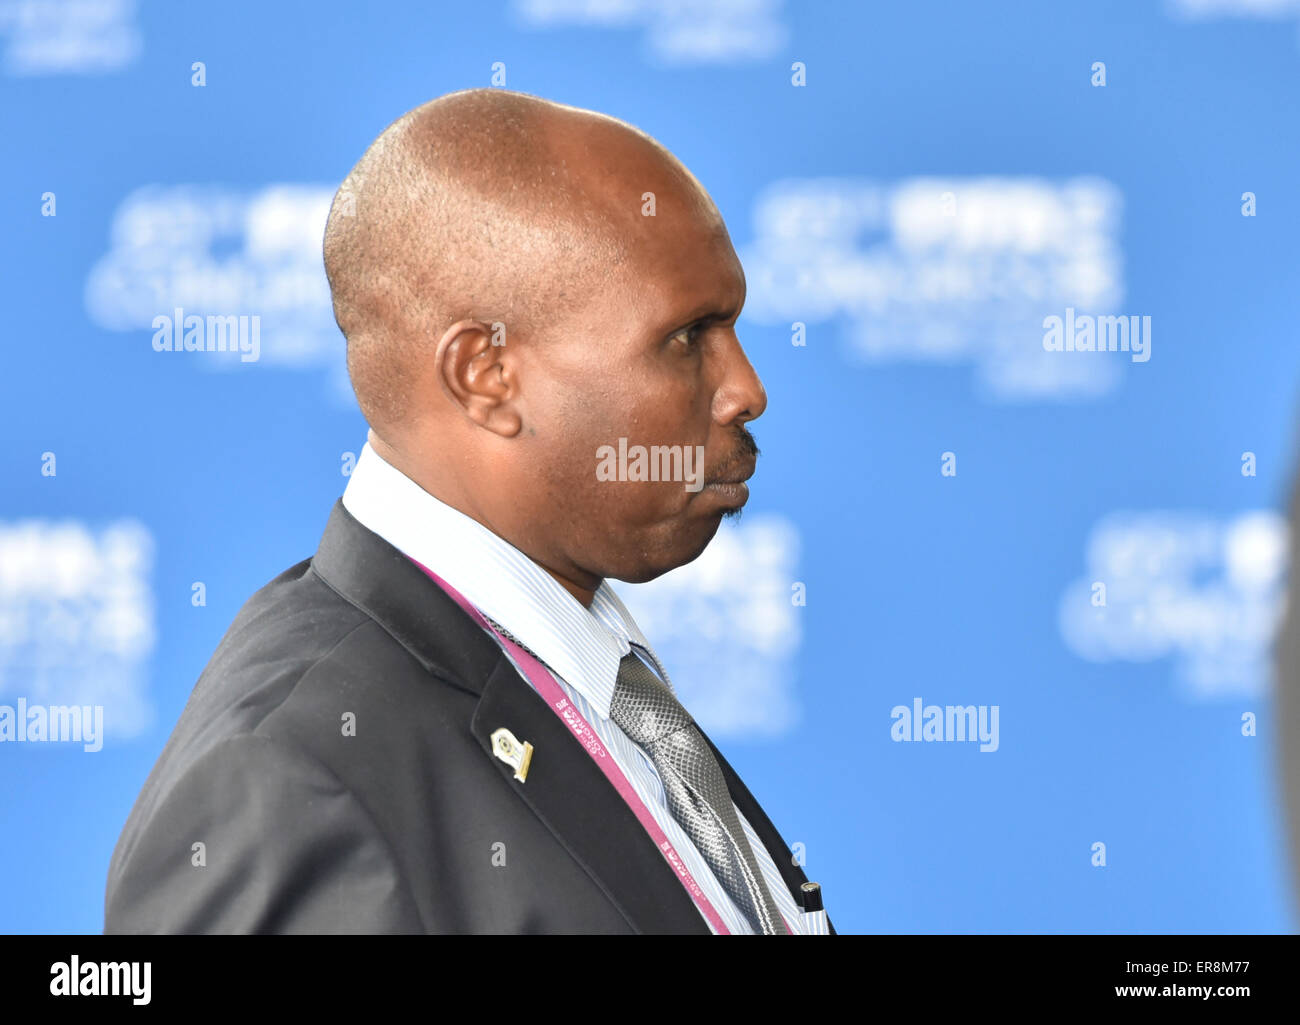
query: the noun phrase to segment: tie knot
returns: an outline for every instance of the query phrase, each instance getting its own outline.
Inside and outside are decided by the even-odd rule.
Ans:
[[[693,719],[668,688],[634,652],[629,652],[620,663],[610,709],[610,717],[634,742],[644,747],[648,747],[693,723]]]

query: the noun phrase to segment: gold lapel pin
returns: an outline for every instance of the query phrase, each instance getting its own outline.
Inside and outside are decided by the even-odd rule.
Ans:
[[[520,742],[509,729],[502,727],[495,730],[491,735],[492,747],[494,755],[511,766],[515,771],[514,775],[517,780],[524,782],[528,773],[533,752],[533,746],[528,742]]]

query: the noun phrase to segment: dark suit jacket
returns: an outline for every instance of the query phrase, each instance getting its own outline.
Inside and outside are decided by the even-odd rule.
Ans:
[[[133,808],[111,860],[106,896],[105,933],[709,933],[708,926],[660,852],[595,763],[489,636],[399,551],[357,522],[338,502],[316,555],[273,579],[244,605],[205,670]],[[804,876],[784,841],[724,758],[717,755],[735,802],[763,840],[796,899]],[[491,753],[490,733],[502,725],[536,748],[525,783]],[[343,730],[348,713],[355,717],[355,736]]]

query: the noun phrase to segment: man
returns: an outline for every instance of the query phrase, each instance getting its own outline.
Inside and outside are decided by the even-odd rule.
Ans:
[[[761,808],[673,696],[669,675],[606,580],[647,581],[696,558],[745,499],[758,448],[745,425],[763,413],[767,398],[734,333],[746,285],[719,212],[693,176],[659,144],[621,121],[519,94],[478,89],[439,98],[400,118],[375,141],[338,191],[326,229],[323,255],[350,373],[370,436],[315,556],[280,575],[246,604],[210,662],[132,812],[109,867],[105,932],[808,933],[832,931],[823,913],[799,906],[805,877]],[[601,472],[600,452],[667,452],[653,474]]]

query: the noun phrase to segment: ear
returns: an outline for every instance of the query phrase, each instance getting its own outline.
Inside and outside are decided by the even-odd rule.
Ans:
[[[517,361],[504,345],[494,344],[495,335],[492,325],[476,320],[461,320],[449,327],[440,338],[435,351],[434,369],[443,389],[473,422],[503,437],[513,437],[521,431],[522,421],[515,404],[519,389]]]

